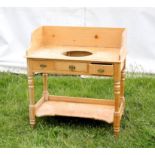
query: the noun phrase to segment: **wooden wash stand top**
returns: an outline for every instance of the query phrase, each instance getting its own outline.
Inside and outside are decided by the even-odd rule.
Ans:
[[[121,119],[124,109],[125,105],[124,90],[125,70],[126,50],[126,30],[122,28],[77,27],[57,26],[42,26],[35,30],[32,34],[30,47],[27,50],[26,56],[27,58],[28,78],[29,92],[29,113],[30,123],[32,127],[35,125],[35,117],[48,116],[53,116],[57,115],[62,116],[70,116],[77,117],[90,118],[105,121],[108,123],[113,123],[114,127],[114,132],[116,137],[118,136],[120,128],[120,123]],[[57,96],[49,95],[48,90],[48,84],[47,82],[48,74],[52,74],[85,75],[90,75],[109,76],[113,77],[114,81],[114,100],[73,97],[61,96]],[[43,94],[40,100],[36,104],[34,97],[34,73],[43,73]]]

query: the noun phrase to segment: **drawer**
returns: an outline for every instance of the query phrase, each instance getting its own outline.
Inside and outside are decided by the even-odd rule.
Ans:
[[[49,71],[53,69],[53,62],[48,60],[35,60],[31,61],[31,66],[33,71],[44,72],[45,72]]]
[[[89,64],[89,74],[100,75],[105,75],[109,76],[113,75],[113,65],[99,64]]]
[[[87,63],[73,62],[55,62],[55,70],[58,71],[65,71],[73,73],[74,72],[87,72]]]

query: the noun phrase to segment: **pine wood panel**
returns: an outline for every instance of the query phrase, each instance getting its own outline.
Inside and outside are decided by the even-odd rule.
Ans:
[[[54,69],[54,63],[52,61],[46,60],[32,60],[30,61],[31,67],[31,69],[34,71],[47,72]]]
[[[47,26],[43,27],[43,34],[44,38],[43,39],[44,45],[52,44],[53,45],[64,45],[81,46],[85,46],[104,47],[115,47],[119,48],[121,45],[121,35],[123,31],[123,29],[109,28],[92,28],[86,27],[88,28],[82,27],[57,27],[59,26],[55,27],[54,27]]]
[[[109,123],[111,123],[113,122],[114,106],[109,106],[98,104],[100,105],[94,104],[89,104],[69,102],[61,101],[46,101],[48,102],[44,102],[40,107],[35,110],[36,112],[36,116],[40,117],[43,116],[68,116],[77,117],[88,118],[101,120],[105,121]]]
[[[41,59],[58,60],[67,60],[74,61],[89,62],[93,61],[94,62],[107,62],[109,63],[120,62],[120,58],[119,54],[120,50],[119,48],[107,48],[89,47],[65,46],[56,46],[52,47],[43,47],[36,49],[38,50],[30,51],[30,49],[27,53],[27,58],[37,59]],[[87,51],[92,53],[92,55],[77,57],[66,56],[65,53],[69,51]]]
[[[113,74],[113,65],[109,65],[95,64],[89,64],[89,74],[98,75],[103,75],[112,76]]]
[[[49,100],[60,101],[70,102],[79,103],[83,103],[87,104],[85,103],[94,104],[99,104],[103,105],[114,106],[114,100],[108,99],[102,99],[88,98],[73,97],[63,96],[59,96],[49,95]]]
[[[72,73],[73,72],[87,72],[87,67],[88,69],[87,64],[87,63],[73,62],[64,62],[60,61],[62,62],[57,61],[56,63],[55,61],[55,70],[60,71],[68,71]]]

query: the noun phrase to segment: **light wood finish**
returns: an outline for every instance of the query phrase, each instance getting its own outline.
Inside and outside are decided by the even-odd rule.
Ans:
[[[30,103],[29,107],[30,117],[30,122],[31,126],[35,126],[35,116],[39,117],[44,116],[55,116],[57,115],[64,116],[81,117],[95,119],[105,121],[108,123],[113,123],[115,136],[118,137],[120,129],[120,123],[122,115],[124,111],[125,105],[124,89],[125,77],[126,41],[126,30],[123,28],[112,28],[90,27],[45,26],[43,26],[33,31],[31,39],[31,43],[26,53],[28,70],[29,99]],[[114,78],[114,99],[105,99],[83,98],[77,97],[57,96],[49,95],[48,90],[48,74],[82,75],[92,75],[109,76]],[[43,73],[43,94],[40,100],[35,104],[34,93],[34,82],[33,75],[36,73]]]
[[[75,62],[60,62],[62,63],[58,62],[55,62],[55,70],[60,71],[76,72],[87,72],[87,63],[81,63],[77,62],[79,63]]]
[[[36,116],[40,117],[43,116],[66,116],[79,117],[95,119],[105,121],[108,123],[112,123],[113,121],[114,106],[110,106],[98,104],[93,104],[85,103],[87,104],[81,103],[69,102],[61,101],[57,101],[51,100],[53,101],[48,101],[43,103],[40,107],[36,109]]]
[[[125,69],[126,65],[126,61],[125,59],[123,65],[124,63],[124,65],[121,71],[121,91],[120,92],[121,100],[123,100],[123,106],[125,110],[125,99],[124,94],[125,80]]]
[[[89,73],[93,75],[105,75],[112,76],[113,74],[113,65],[109,65],[97,64],[89,64]]]
[[[34,102],[35,104],[34,99],[34,84],[33,75],[29,75],[28,78],[29,92],[29,98],[30,102],[29,106],[29,110],[30,124],[33,128],[35,124],[35,115]]]
[[[122,99],[121,102],[119,110],[120,118],[120,120],[124,112],[124,110],[125,106],[124,108],[125,100]]]
[[[31,73],[28,67],[28,84],[29,98],[30,103],[29,106],[29,113],[30,123],[31,127],[34,127],[35,123],[35,104],[34,106],[35,102],[34,89],[34,79],[32,71]],[[26,62],[29,64],[29,61]]]
[[[31,46],[28,48],[27,53],[27,57],[30,58],[37,58],[67,60],[89,61],[103,62],[120,62],[126,55],[125,48],[126,44],[126,36],[125,29],[123,28],[107,28],[85,27],[72,27],[52,26],[42,26],[33,32],[31,40]],[[92,55],[90,55],[82,57],[69,57],[64,54],[68,51],[87,51],[92,53]]]
[[[27,50],[27,54],[26,57],[29,58],[47,59],[58,60],[64,60],[68,61],[68,60],[72,61],[85,62],[104,62],[106,63],[119,62],[121,61],[121,57],[120,53],[121,49],[120,48],[116,48],[98,47],[88,47],[82,46],[84,47],[72,46],[43,46],[39,48],[34,50]],[[90,52],[93,54],[86,56],[74,56],[76,57],[67,56],[65,53],[69,51],[75,51],[79,52],[84,51]]]
[[[116,137],[117,137],[120,130],[120,115],[119,111],[120,105],[120,86],[121,72],[121,68],[120,63],[116,63],[118,64],[114,64],[114,89],[115,101],[115,105],[114,120],[114,132]]]
[[[122,34],[124,30],[124,28],[109,28],[83,27],[79,27],[51,26],[43,26],[38,29],[39,30],[34,31],[33,36],[33,42],[36,42],[35,36],[39,41],[38,44],[40,44],[49,45],[49,44],[58,46],[58,45],[62,46],[66,45],[77,46],[86,46],[91,47],[89,46],[96,47],[120,47],[121,45],[122,38]]]
[[[31,62],[30,60],[32,70],[38,72],[39,71],[40,72],[44,72],[42,73],[48,72],[54,68],[53,62],[52,62],[48,60],[32,60]]]
[[[113,74],[113,66],[112,64],[108,65],[110,64],[97,63],[83,62],[65,61],[54,61],[54,59],[51,63],[51,60],[43,60],[37,59],[36,61],[32,60],[30,60],[31,69],[36,72],[47,73],[67,74],[80,75],[82,74],[87,75],[103,75],[112,76]]]
[[[43,104],[45,100],[44,101],[44,97],[43,95],[35,105],[35,109],[39,108],[41,105],[42,104]]]
[[[107,100],[108,99],[104,100],[106,99],[101,99],[87,98],[74,97],[62,96],[51,96],[50,94],[49,99],[49,100],[53,101],[51,100],[58,101],[72,102],[79,103],[83,103],[87,104],[85,103],[94,104],[99,104],[103,105],[114,106],[114,100],[109,100],[111,99]]]
[[[48,94],[49,96],[48,89],[48,83],[47,82],[48,78],[48,74],[47,73],[43,73],[43,91],[44,101],[47,101],[48,99]]]

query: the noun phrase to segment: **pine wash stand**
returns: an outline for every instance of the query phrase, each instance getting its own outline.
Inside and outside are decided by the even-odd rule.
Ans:
[[[28,76],[29,98],[30,103],[29,106],[29,112],[30,124],[33,128],[36,122],[35,117],[48,116],[68,116],[88,118],[100,120],[109,123],[113,123],[115,136],[117,137],[119,133],[120,129],[120,123],[121,119],[124,109],[125,105],[124,90],[125,72],[126,50],[126,30],[123,28],[80,27],[46,26],[42,26],[35,30],[32,34],[31,42],[30,46],[27,50],[26,56],[27,58]],[[87,75],[108,76],[113,77],[114,81],[114,100],[105,99],[101,99],[85,98],[75,97],[59,96],[49,95],[48,90],[48,84],[47,82],[48,74],[82,75]],[[43,94],[40,100],[35,104],[34,91],[34,77],[35,73],[42,73],[43,79]]]

